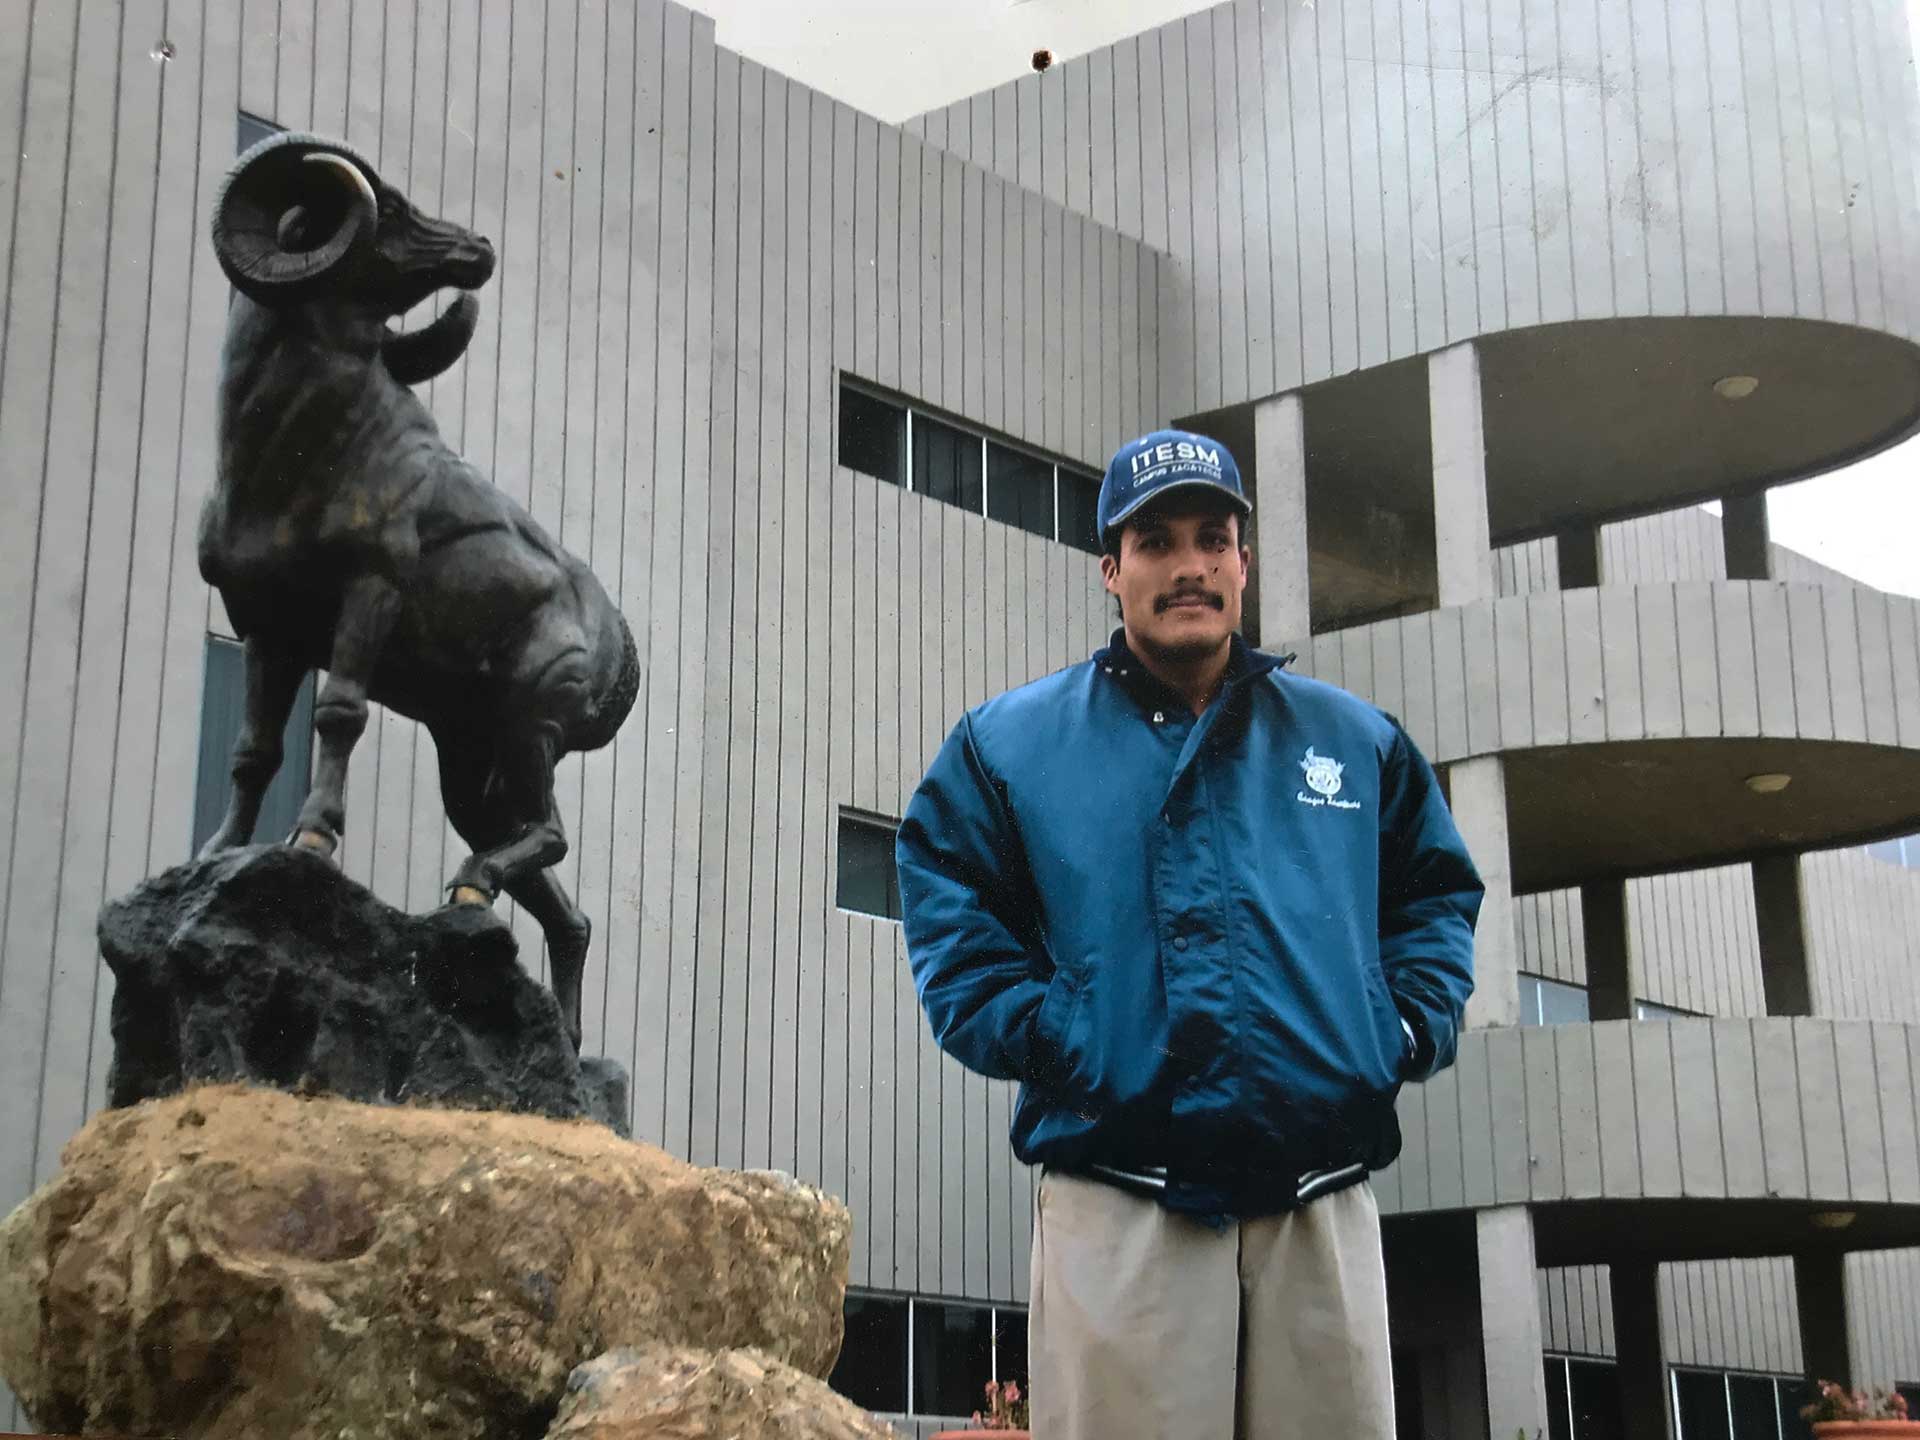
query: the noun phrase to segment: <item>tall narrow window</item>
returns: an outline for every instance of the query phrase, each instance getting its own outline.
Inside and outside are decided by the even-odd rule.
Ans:
[[[907,420],[905,407],[844,385],[841,392],[839,463],[843,466],[900,486],[905,483]]]
[[[982,509],[982,443],[980,438],[939,421],[915,413],[912,428],[912,488],[938,500],[980,513]]]
[[[993,442],[987,442],[987,512],[988,517],[1050,539],[1055,534],[1054,495],[1054,466],[1049,462]]]
[[[196,853],[218,827],[228,804],[232,753],[245,717],[245,672],[243,646],[233,641],[211,635],[207,636],[192,843]],[[282,765],[265,793],[254,835],[262,841],[281,841],[292,832],[307,791],[310,774],[315,678],[309,673],[302,685],[284,731]]]
[[[888,919],[900,920],[902,912],[894,847],[896,824],[843,811],[838,823],[837,905],[842,909]]]

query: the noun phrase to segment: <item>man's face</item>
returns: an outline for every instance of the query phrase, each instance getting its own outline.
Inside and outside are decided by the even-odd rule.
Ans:
[[[1175,509],[1181,502],[1176,497],[1170,506],[1153,508],[1129,520],[1122,531],[1118,556],[1102,556],[1102,572],[1107,591],[1120,599],[1128,641],[1135,649],[1174,662],[1197,660],[1218,652],[1240,625],[1250,551],[1239,543],[1238,516],[1232,512],[1214,508]]]

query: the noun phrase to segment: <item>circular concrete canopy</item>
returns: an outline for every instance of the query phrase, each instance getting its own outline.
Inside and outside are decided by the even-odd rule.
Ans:
[[[1495,544],[1508,544],[1584,524],[1621,519],[1802,478],[1862,457],[1906,437],[1920,422],[1920,347],[1878,331],[1821,321],[1754,317],[1647,318],[1570,321],[1479,338],[1491,532]],[[1417,514],[1430,508],[1430,423],[1424,355],[1321,382],[1304,391],[1311,486],[1357,487],[1384,509]],[[1743,400],[1723,399],[1714,383],[1732,376],[1751,376],[1759,386]]]
[[[1731,863],[1764,854],[1857,843],[1920,831],[1920,751],[1887,746],[1803,739],[1713,738],[1586,744],[1507,752],[1505,763],[1513,886],[1520,893],[1565,887],[1596,879]],[[1760,774],[1788,774],[1792,783],[1778,793],[1756,794],[1744,781]]]

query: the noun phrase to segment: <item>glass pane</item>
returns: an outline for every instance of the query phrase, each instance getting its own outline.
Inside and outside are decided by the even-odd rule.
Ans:
[[[1590,1019],[1589,996],[1585,988],[1542,978],[1539,982],[1541,1023],[1545,1025],[1587,1023]]]
[[[998,1310],[996,1314],[996,1360],[998,1377],[1004,1382],[1010,1380],[1017,1381],[1023,1392],[1027,1389],[1029,1376],[1028,1346],[1029,1342],[1029,1325],[1027,1312],[1022,1311]]]
[[[1666,1006],[1644,1000],[1636,1000],[1636,1018],[1640,1020],[1665,1020],[1690,1017],[1693,1012]]]
[[[906,435],[906,412],[904,407],[844,386],[841,390],[839,464],[897,485],[903,484]]]
[[[891,826],[842,815],[838,826],[837,903],[840,908],[890,919],[899,919],[901,915],[894,847],[895,830]]]
[[[937,499],[978,513],[982,512],[982,439],[915,412],[913,420],[913,489]]]
[[[1619,1374],[1617,1365],[1574,1360],[1569,1365],[1569,1382],[1571,1403],[1573,1440],[1624,1440]]]
[[[907,1300],[894,1298],[848,1295],[845,1301],[845,1340],[828,1382],[835,1391],[868,1410],[899,1414],[907,1410]]]
[[[986,1307],[924,1302],[913,1306],[914,1414],[960,1417],[969,1416],[984,1404],[984,1385],[992,1378],[992,1311]]]
[[[1800,1411],[1814,1402],[1811,1388],[1803,1377],[1775,1377],[1783,1436],[1788,1440],[1810,1440],[1812,1432],[1809,1424],[1800,1418]]]
[[[1395,1349],[1390,1352],[1390,1361],[1395,1411],[1395,1440],[1422,1440],[1427,1432],[1423,1412],[1419,1352],[1411,1349]]]
[[[1727,1378],[1732,1415],[1732,1434],[1735,1440],[1779,1440],[1779,1431],[1775,1408],[1774,1381],[1767,1376],[1733,1375]]]
[[[1569,1409],[1567,1362],[1560,1357],[1547,1357],[1544,1363],[1545,1373],[1549,1440],[1572,1440]]]
[[[1730,1440],[1725,1379],[1722,1374],[1675,1370],[1673,1376],[1678,1396],[1679,1440]]]
[[[237,117],[236,154],[244,152],[260,141],[280,131],[281,127],[242,111]]]
[[[1096,529],[1098,496],[1101,484],[1100,478],[1087,475],[1062,467],[1059,473],[1059,539],[1066,544],[1090,553],[1099,554],[1101,549]]]
[[[1050,540],[1054,534],[1053,468],[1051,463],[990,442],[987,446],[988,483],[987,488],[987,515]]]
[[[196,853],[219,826],[229,801],[232,753],[245,717],[245,668],[242,644],[209,634],[206,643],[198,764],[193,821],[192,851]],[[264,794],[253,837],[264,843],[276,843],[289,837],[303,805],[310,780],[315,676],[309,672],[298,691],[284,731],[282,765]]]

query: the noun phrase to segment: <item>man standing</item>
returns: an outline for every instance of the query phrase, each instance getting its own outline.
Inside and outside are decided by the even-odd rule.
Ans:
[[[1393,1413],[1380,1223],[1367,1176],[1399,1153],[1395,1092],[1451,1063],[1471,976],[1472,930],[1483,891],[1427,763],[1394,719],[1339,688],[1284,673],[1282,660],[1250,650],[1237,634],[1250,556],[1241,528],[1251,512],[1232,456],[1216,440],[1163,430],[1122,447],[1108,467],[1097,508],[1105,586],[1120,602],[1122,627],[1093,659],[987,702],[960,719],[912,799],[897,842],[906,940],[921,1001],[940,1045],[978,1073],[1022,1082],[1010,1137],[1021,1161],[1043,1166],[1032,1253],[1031,1375],[1035,1433],[1045,1440],[1179,1437],[1183,1440],[1391,1440]]]

